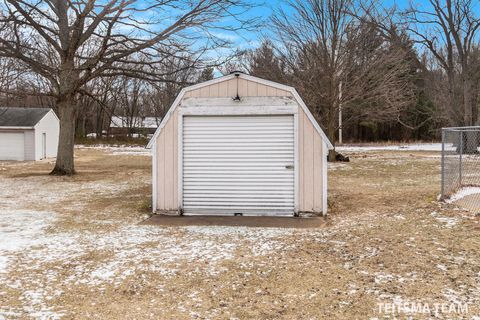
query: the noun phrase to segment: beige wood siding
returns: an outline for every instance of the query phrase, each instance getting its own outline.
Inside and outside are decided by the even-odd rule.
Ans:
[[[298,205],[301,212],[322,212],[322,194],[323,186],[322,171],[323,161],[322,152],[323,145],[321,136],[299,106],[298,113],[299,187],[299,201]],[[171,116],[157,138],[157,211],[178,211],[178,108]],[[184,98],[191,97],[234,97],[237,92],[237,81],[240,96],[258,97],[267,96],[292,96],[290,92],[243,79],[232,79],[198,89],[186,92]]]
[[[176,110],[168,121],[157,139],[157,210],[162,211],[167,211],[178,210],[178,111]]]
[[[238,79],[235,78],[190,91],[185,94],[185,97],[199,97],[203,98],[214,97],[235,97],[237,93],[237,85],[239,97],[275,96],[292,96],[290,92],[261,84],[256,82],[238,78]]]

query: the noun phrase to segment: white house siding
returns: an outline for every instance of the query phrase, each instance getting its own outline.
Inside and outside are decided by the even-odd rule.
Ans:
[[[35,126],[35,160],[42,160],[42,134],[46,133],[46,158],[56,157],[57,150],[58,146],[59,136],[59,130],[60,130],[58,118],[56,116],[53,111],[49,111]]]
[[[299,191],[298,208],[300,212],[322,212],[325,207],[324,203],[326,198],[323,191],[323,185],[326,184],[324,165],[325,158],[323,154],[325,146],[320,133],[316,130],[303,109],[299,107],[298,112],[299,182]],[[178,209],[178,117],[178,108],[172,114],[156,139],[156,188],[156,211],[174,211]],[[186,92],[184,98],[193,97],[199,98],[232,97],[236,96],[237,82],[240,97],[263,97],[267,96],[292,97],[290,92],[250,80],[240,78],[227,80],[197,89]]]

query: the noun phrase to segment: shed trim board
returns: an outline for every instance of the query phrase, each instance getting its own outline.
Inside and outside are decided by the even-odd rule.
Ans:
[[[298,106],[297,102],[291,97],[243,97],[240,102],[236,101],[229,97],[225,98],[221,97],[213,99],[211,98],[191,97],[187,97],[183,99],[181,107],[193,107],[204,106],[213,107],[217,106],[224,107],[238,107],[239,104],[246,105],[253,107],[261,107],[284,106]]]
[[[297,111],[293,114],[294,120],[294,175],[294,215],[297,215],[299,211],[299,155],[299,141],[298,126],[299,128],[298,121],[298,111],[296,110]]]
[[[178,163],[177,167],[178,173],[178,207],[180,211],[180,213],[183,213],[182,206],[183,208],[183,115],[179,113],[178,120],[178,144],[177,142],[178,148]]]
[[[157,162],[158,160],[156,156],[152,156],[152,176],[153,174],[152,181],[152,211],[155,212],[157,211],[157,191],[158,193],[157,176],[158,166]],[[157,144],[153,144],[153,154],[156,155],[157,153]]]
[[[292,115],[297,113],[297,107],[291,106],[279,106],[277,107],[273,106],[251,107],[242,106],[241,108],[228,107],[210,106],[199,106],[195,107],[181,107],[179,110],[179,114],[184,115],[213,115],[217,116],[228,115],[280,115],[285,114],[287,115],[292,114]]]
[[[322,180],[323,178],[322,187],[323,191],[322,198],[323,196],[322,207],[323,216],[327,214],[328,206],[328,162],[326,158],[326,156],[324,160],[323,158],[322,169]],[[323,146],[326,150],[327,146],[328,145],[324,142],[323,141]]]

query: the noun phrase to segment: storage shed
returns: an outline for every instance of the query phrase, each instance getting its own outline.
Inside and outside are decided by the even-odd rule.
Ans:
[[[0,160],[16,160],[20,161],[27,160],[38,160],[56,156],[59,136],[59,120],[51,108],[34,108],[0,107]]]
[[[148,144],[148,148],[152,148],[153,181],[153,211],[157,213],[175,213],[189,215],[271,215],[290,216],[302,213],[327,213],[327,154],[332,145],[294,88],[241,73],[234,73],[185,88],[181,91]]]

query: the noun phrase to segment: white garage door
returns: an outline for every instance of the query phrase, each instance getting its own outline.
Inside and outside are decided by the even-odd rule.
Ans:
[[[20,161],[24,160],[24,133],[12,132],[0,132],[0,160],[20,160]]]
[[[294,116],[185,116],[183,126],[183,204],[184,214],[209,214],[230,215],[234,214],[253,215],[294,215]]]

